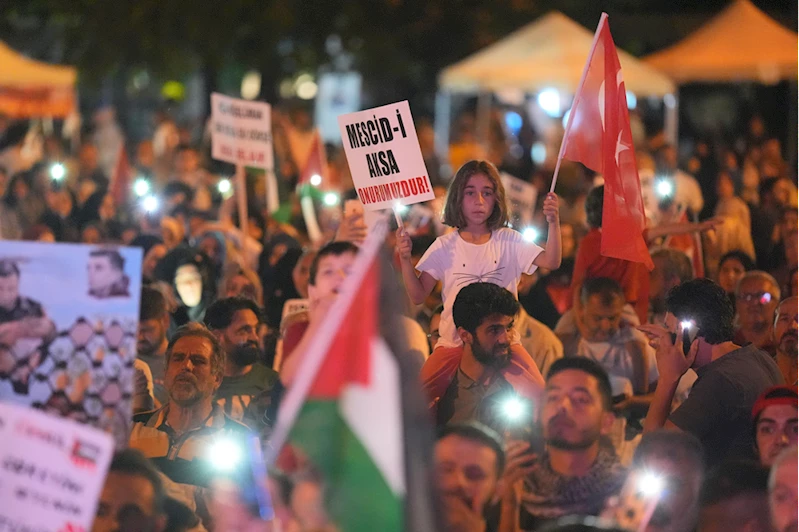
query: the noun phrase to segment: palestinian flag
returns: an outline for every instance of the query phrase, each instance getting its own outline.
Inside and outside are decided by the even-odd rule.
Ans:
[[[303,453],[317,468],[323,478],[328,513],[341,532],[404,531],[405,477],[400,373],[396,359],[379,333],[380,264],[376,254],[385,234],[385,224],[381,224],[364,244],[351,274],[300,362],[295,379],[282,402],[272,443],[279,446],[281,429],[291,426],[287,441]]]

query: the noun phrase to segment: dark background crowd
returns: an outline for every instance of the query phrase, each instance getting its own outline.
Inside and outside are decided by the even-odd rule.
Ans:
[[[416,130],[436,199],[402,211],[404,229],[389,233],[384,244],[391,283],[409,288],[395,302],[397,333],[408,353],[399,353],[421,378],[412,384],[437,434],[426,467],[430,484],[412,489],[429,496],[441,531],[589,530],[786,532],[797,529],[797,267],[799,239],[796,147],[786,143],[786,126],[772,100],[740,112],[734,129],[707,131],[695,126],[674,146],[645,108],[630,115],[647,226],[644,235],[655,269],[608,260],[599,253],[604,204],[603,177],[575,163],[564,162],[553,200],[548,194],[556,150],[534,156],[537,145],[552,144],[519,110],[494,99],[486,138],[480,138],[475,101],[456,108],[447,148],[436,147],[433,123],[419,112]],[[117,81],[138,76],[129,69],[83,99],[80,124],[16,121],[0,115],[0,240],[139,247],[143,254],[131,447],[115,455],[101,495],[94,530],[257,530],[251,483],[237,479],[244,493],[229,495],[210,488],[225,453],[218,440],[257,437],[267,450],[279,407],[309,341],[346,279],[371,228],[358,200],[341,145],[322,144],[308,102],[261,93],[272,102],[274,174],[247,167],[242,188],[235,183],[233,166],[212,160],[209,122],[189,119],[171,96],[143,108],[114,96],[131,93]],[[513,225],[527,245],[551,246],[553,226],[558,236],[559,258],[520,273],[516,287],[500,287],[479,276],[452,295],[435,275],[420,298],[408,281],[430,268],[429,256],[454,229],[443,209],[474,177],[485,177],[497,193],[497,170],[534,186],[538,197],[530,221]],[[296,448],[282,451],[268,479],[272,531],[337,531],[325,502],[336,501],[318,470]],[[420,38],[409,57],[380,60],[385,45],[362,54],[375,73],[372,82],[392,89],[370,91],[372,100],[406,98],[429,112],[432,99],[424,94],[434,66],[419,67],[420,48],[441,47],[442,32],[427,31],[443,15],[455,16],[450,5],[419,26],[403,18],[396,23]],[[317,62],[314,39],[260,43],[248,24],[231,55],[256,42],[283,66]],[[207,88],[217,88],[226,53],[213,45],[226,38],[227,27],[199,50]],[[11,288],[20,272],[4,264],[0,272],[0,318],[15,320],[24,299]],[[194,12],[165,44],[179,42],[195,22],[210,33],[240,15],[233,4],[207,20]],[[346,9],[351,31],[381,34],[397,29],[387,23],[368,28],[369,17]],[[277,3],[266,9],[272,18],[319,23]],[[81,42],[68,7],[58,5],[69,45]],[[469,32],[490,41],[486,16],[469,12]],[[101,26],[92,22],[93,38],[131,39],[115,25]],[[7,27],[48,19],[35,9],[20,8]],[[347,62],[360,47],[350,38],[344,47],[327,59]],[[163,49],[151,44],[129,52],[137,61],[159,56]],[[444,330],[457,331],[461,345],[442,356]],[[99,44],[87,57],[108,68],[116,63]],[[461,185],[456,172],[475,159],[486,162]],[[393,84],[397,63],[418,74],[411,82]],[[508,17],[527,11],[516,2],[500,2],[498,9]],[[43,22],[49,39],[60,26]],[[171,56],[185,60],[185,50],[175,48]],[[266,184],[275,178],[277,198]]]

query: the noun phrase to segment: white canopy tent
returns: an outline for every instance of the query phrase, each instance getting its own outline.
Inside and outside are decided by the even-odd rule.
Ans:
[[[485,97],[500,91],[515,90],[534,94],[546,88],[554,88],[563,93],[574,95],[593,40],[593,33],[559,12],[553,11],[472,55],[444,69],[439,76],[439,90],[436,107],[436,134],[438,147],[445,150],[448,142],[450,94],[476,94]],[[639,96],[655,96],[664,98],[670,111],[667,115],[667,132],[676,135],[676,117],[675,84],[666,76],[620,49],[618,53],[627,90]],[[478,108],[485,117],[487,112],[485,103]]]

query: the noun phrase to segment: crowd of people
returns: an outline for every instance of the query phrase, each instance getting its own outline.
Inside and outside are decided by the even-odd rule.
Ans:
[[[755,116],[748,134],[726,148],[701,142],[681,161],[675,148],[656,138],[635,140],[647,225],[644,235],[655,267],[601,256],[603,210],[607,208],[601,176],[567,164],[555,193],[548,193],[547,165],[521,176],[505,140],[484,151],[461,129],[450,150],[451,172],[435,153],[430,124],[418,123],[419,140],[437,197],[422,207],[435,214],[389,233],[384,247],[408,296],[399,312],[408,356],[419,369],[419,384],[437,435],[431,459],[436,508],[444,531],[483,531],[620,529],[671,532],[751,530],[786,532],[797,529],[797,181],[783,158],[780,144]],[[99,112],[76,146],[0,118],[0,235],[1,239],[134,246],[143,249],[135,402],[129,448],[114,457],[99,501],[94,531],[241,530],[239,503],[221,504],[210,495],[217,471],[206,463],[220,437],[258,440],[267,447],[280,402],[310,341],[351,270],[369,228],[362,209],[342,210],[343,200],[356,198],[342,151],[329,146],[319,189],[335,201],[308,192],[305,168],[316,136],[307,112],[275,110],[273,132],[281,209],[268,210],[262,173],[248,173],[246,231],[237,225],[240,190],[230,191],[230,170],[211,161],[207,136],[178,126],[166,113],[158,113],[153,137],[129,146],[111,111]],[[298,451],[286,447],[268,477],[274,531],[336,530],[325,509],[325,481]],[[501,170],[532,183],[541,191],[533,223],[543,237],[537,240],[511,226]],[[314,235],[300,201],[306,195],[314,200],[322,235]],[[100,299],[128,289],[128,280],[120,277],[94,296]],[[0,313],[13,313],[21,301],[6,299],[0,289]]]

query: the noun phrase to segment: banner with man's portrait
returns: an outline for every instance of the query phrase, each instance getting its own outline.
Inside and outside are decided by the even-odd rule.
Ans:
[[[131,402],[134,391],[134,365],[141,284],[142,251],[136,248],[4,241],[0,247],[0,401],[20,404],[93,425],[112,433],[120,445],[127,440],[131,416]]]

